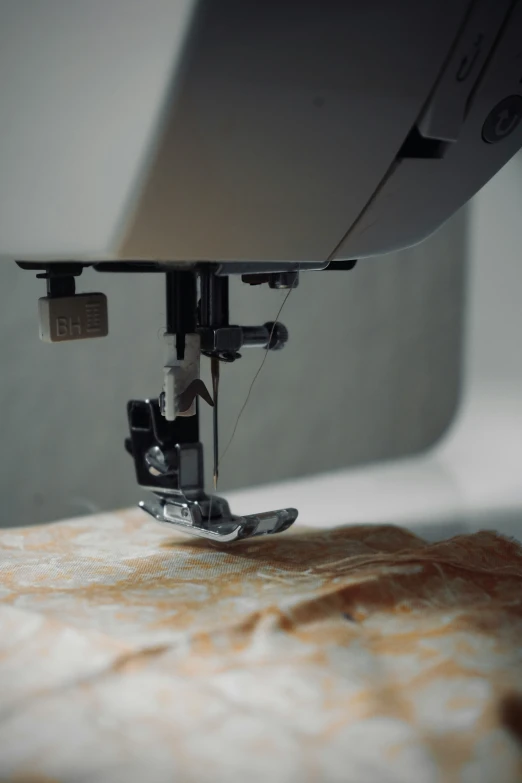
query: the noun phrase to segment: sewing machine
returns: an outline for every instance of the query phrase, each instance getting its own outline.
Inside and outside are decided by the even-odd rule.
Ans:
[[[265,285],[290,292],[297,287],[300,273],[352,270],[356,259],[390,252],[422,241],[474,195],[522,146],[522,2],[508,0],[411,0],[351,2],[250,2],[246,0],[153,0],[27,1],[0,0],[0,252],[45,280],[48,291],[38,302],[41,339],[56,342],[102,337],[108,332],[108,307],[104,293],[76,293],[76,282],[86,266],[101,272],[165,275],[166,313],[164,370],[158,369],[158,398],[128,402],[129,436],[125,444],[134,462],[138,484],[154,493],[140,505],[159,521],[220,542],[286,530],[298,516],[292,507],[238,518],[224,499],[204,492],[202,445],[199,441],[198,406],[210,404],[214,411],[214,487],[219,469],[218,410],[219,364],[238,360],[245,349],[280,350],[289,338],[280,320],[259,325],[236,325],[229,311],[228,279],[240,274],[245,285]],[[212,390],[200,380],[201,356],[211,360]]]

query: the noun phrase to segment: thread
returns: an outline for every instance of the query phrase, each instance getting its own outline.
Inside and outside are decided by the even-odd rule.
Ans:
[[[235,436],[239,423],[251,396],[255,383],[263,368],[269,353],[269,346],[272,340],[273,334],[284,307],[288,299],[294,288],[292,287],[287,292],[280,307],[273,323],[269,338],[262,361],[252,380],[245,400],[237,416],[231,435],[227,444],[219,459],[219,464],[220,466],[231,445]]]

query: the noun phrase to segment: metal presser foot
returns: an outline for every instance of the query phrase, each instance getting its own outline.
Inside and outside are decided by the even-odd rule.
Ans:
[[[150,500],[140,502],[139,506],[161,523],[171,525],[188,534],[224,543],[255,536],[279,533],[291,526],[298,516],[298,510],[290,508],[243,516],[233,515],[226,500],[217,496],[207,496],[203,489],[203,456],[202,445],[197,439],[198,422],[196,416],[178,419],[174,422],[168,422],[162,415],[159,400],[136,400],[128,403],[128,415],[131,435],[125,446],[134,459],[138,483],[155,494]]]
[[[282,532],[291,526],[298,516],[297,510],[291,508],[262,513],[255,515],[238,516],[232,515],[228,503],[221,497],[207,497],[201,501],[190,501],[181,493],[177,495],[158,496],[154,501],[140,501],[139,506],[160,522],[176,526],[186,533],[223,543],[227,543],[245,538]]]

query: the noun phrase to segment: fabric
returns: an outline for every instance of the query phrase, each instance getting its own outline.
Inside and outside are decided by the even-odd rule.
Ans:
[[[135,511],[0,532],[0,780],[31,783],[82,781],[228,783],[237,781],[281,783],[391,781],[399,783],[501,783],[522,780],[522,550],[518,544],[486,532],[429,545],[408,531],[389,526],[363,526],[320,531],[295,528],[280,536],[243,542],[227,549],[175,534]]]

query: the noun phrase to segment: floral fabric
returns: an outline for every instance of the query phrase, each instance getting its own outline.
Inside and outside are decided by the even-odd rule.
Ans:
[[[0,780],[30,783],[87,781],[225,783],[308,783],[392,783],[509,783],[522,780],[522,548],[516,543],[486,531],[430,545],[406,530],[389,526],[365,526],[320,530],[296,528],[280,536],[243,542],[226,549],[176,534],[134,510],[47,525],[0,530]]]

